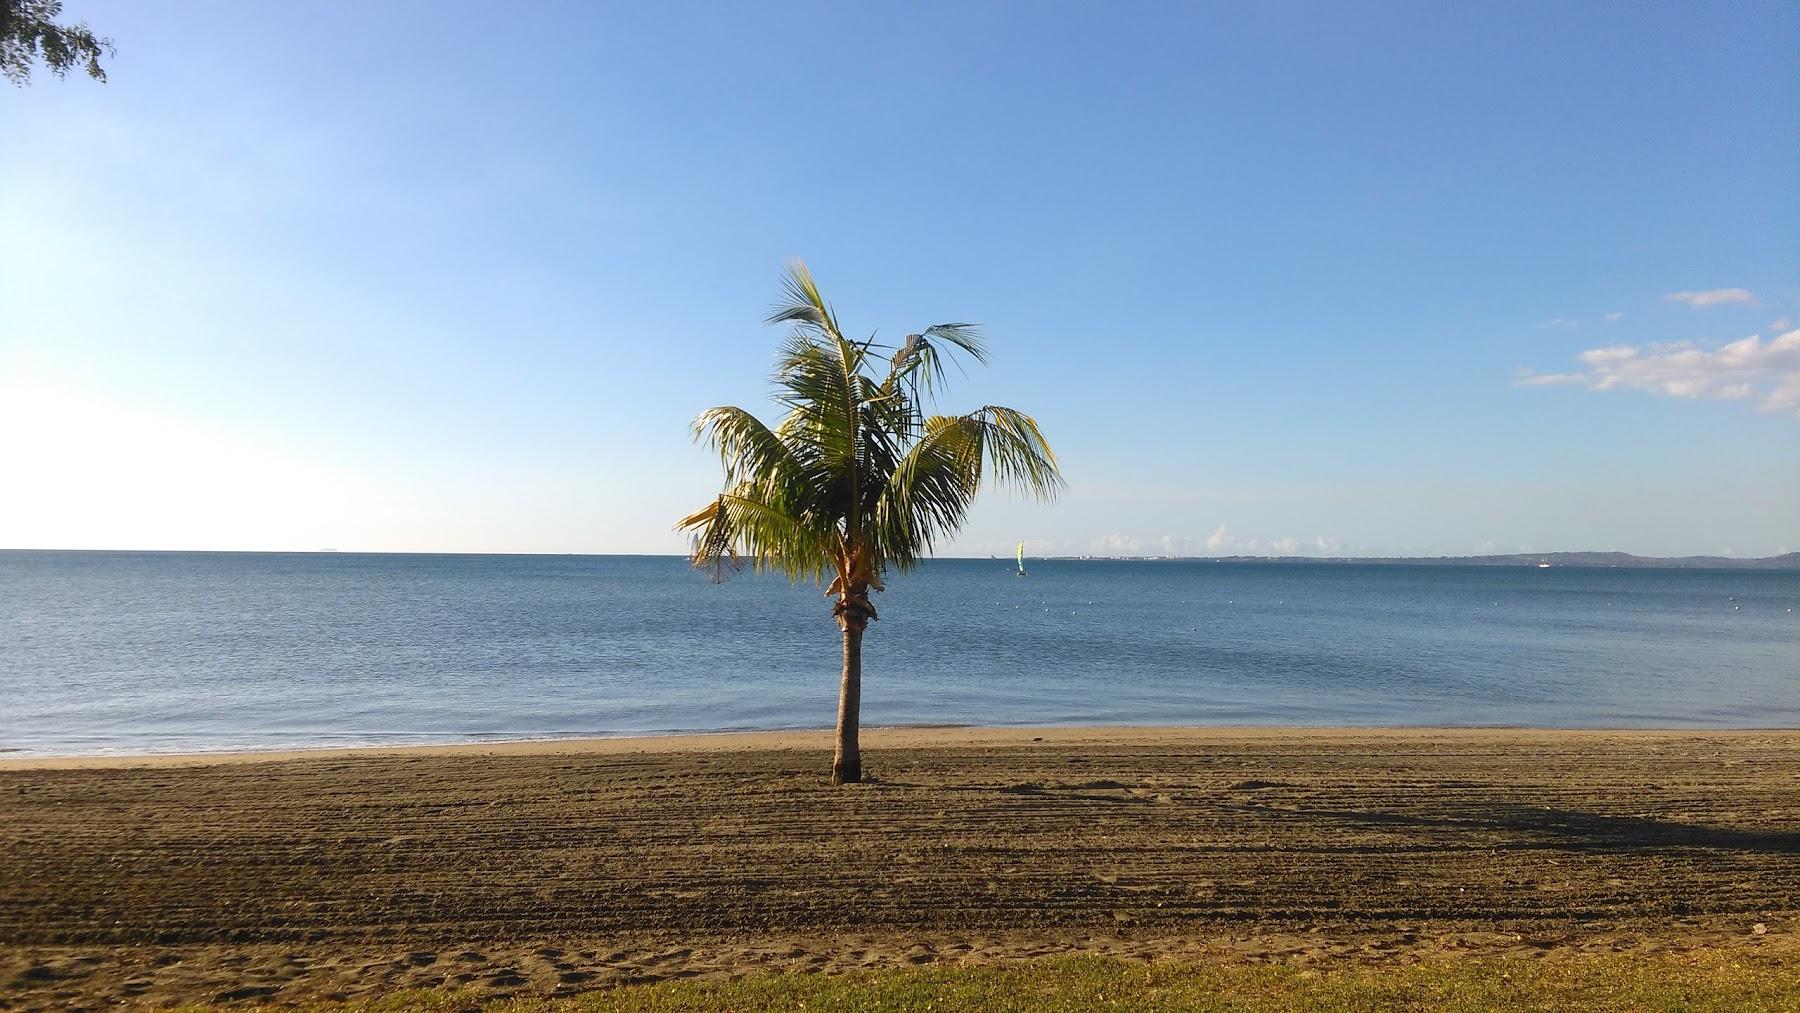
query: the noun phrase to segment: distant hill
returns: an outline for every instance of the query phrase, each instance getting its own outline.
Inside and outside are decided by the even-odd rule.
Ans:
[[[1536,566],[1546,562],[1552,566],[1595,567],[1763,570],[1800,570],[1800,551],[1775,556],[1754,558],[1714,556],[1648,557],[1621,552],[1549,552],[1551,553],[1426,557],[1287,557],[1248,556],[1204,557],[1218,562],[1348,563],[1377,564],[1487,566]]]

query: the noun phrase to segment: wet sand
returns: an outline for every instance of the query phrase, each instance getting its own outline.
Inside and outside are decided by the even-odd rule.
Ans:
[[[811,732],[275,754],[0,761],[0,1005],[23,1008],[218,1001],[287,1001],[447,984],[492,994],[564,992],[659,978],[999,959],[1078,950],[1150,959],[1340,961],[1411,959],[1444,952],[1552,954],[1595,948],[1792,947],[1800,920],[1800,732],[1564,732],[1493,730],[1143,729],[952,729],[876,730],[865,735],[870,785],[828,785],[829,735]]]

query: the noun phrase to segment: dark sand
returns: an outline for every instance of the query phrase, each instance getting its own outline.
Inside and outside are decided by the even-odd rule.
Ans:
[[[1079,950],[1152,959],[1338,961],[1402,960],[1449,951],[1556,953],[1597,948],[1791,947],[1800,921],[1800,732],[1701,733],[1266,729],[933,729],[869,733],[867,764],[879,782],[837,789],[824,782],[828,736],[816,733],[224,757],[0,762],[0,1008],[360,996],[412,986],[454,985],[486,993],[551,993],[668,977],[996,959]]]

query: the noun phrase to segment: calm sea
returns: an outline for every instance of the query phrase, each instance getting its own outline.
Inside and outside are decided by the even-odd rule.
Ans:
[[[0,749],[29,754],[295,747],[827,726],[834,715],[839,644],[827,602],[815,587],[745,574],[718,585],[669,557],[0,552]],[[1040,561],[1018,579],[1009,560],[938,560],[892,580],[865,644],[866,724],[1110,724],[1520,725],[1555,727],[1796,727],[1800,715],[1800,574],[1774,572],[1158,562]]]

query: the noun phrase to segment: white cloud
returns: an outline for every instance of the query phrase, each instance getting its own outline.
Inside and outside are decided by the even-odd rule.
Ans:
[[[1666,301],[1679,302],[1694,308],[1702,308],[1717,305],[1737,303],[1754,304],[1756,300],[1749,290],[1741,288],[1730,288],[1699,291],[1684,291],[1668,293],[1663,297]]]
[[[1800,418],[1800,373],[1790,373],[1771,391],[1765,396],[1761,404],[1762,410],[1791,413]]]
[[[1622,319],[1626,315],[1622,312],[1614,311],[1605,314],[1605,320],[1610,323],[1616,322]]]
[[[1630,359],[1638,355],[1638,349],[1632,346],[1622,345],[1615,345],[1584,351],[1577,356],[1578,360],[1590,366],[1598,367]]]
[[[1541,322],[1536,326],[1539,328],[1574,328],[1579,326],[1579,322],[1568,318],[1557,317],[1546,321]]]
[[[1743,400],[1755,399],[1762,411],[1800,416],[1800,330],[1791,330],[1765,343],[1757,334],[1709,350],[1691,343],[1642,346],[1616,345],[1590,349],[1576,356],[1584,369],[1578,372],[1554,373],[1519,372],[1514,383],[1520,386],[1579,384],[1596,391],[1632,387],[1677,397]]]
[[[1138,556],[1159,555],[1179,557],[1191,556],[1268,555],[1336,555],[1345,551],[1341,541],[1334,536],[1318,535],[1310,539],[1288,536],[1273,538],[1241,537],[1232,533],[1227,524],[1221,524],[1206,538],[1188,535],[1165,534],[1159,537],[1145,537],[1117,532],[1091,540],[1088,551],[1094,555],[1113,556]]]
[[[1585,382],[1586,378],[1583,374],[1567,373],[1552,373],[1546,374],[1526,373],[1516,377],[1515,386],[1545,386],[1569,384],[1577,384]]]
[[[1095,555],[1137,555],[1142,554],[1143,542],[1137,538],[1118,531],[1104,536],[1092,543]]]

